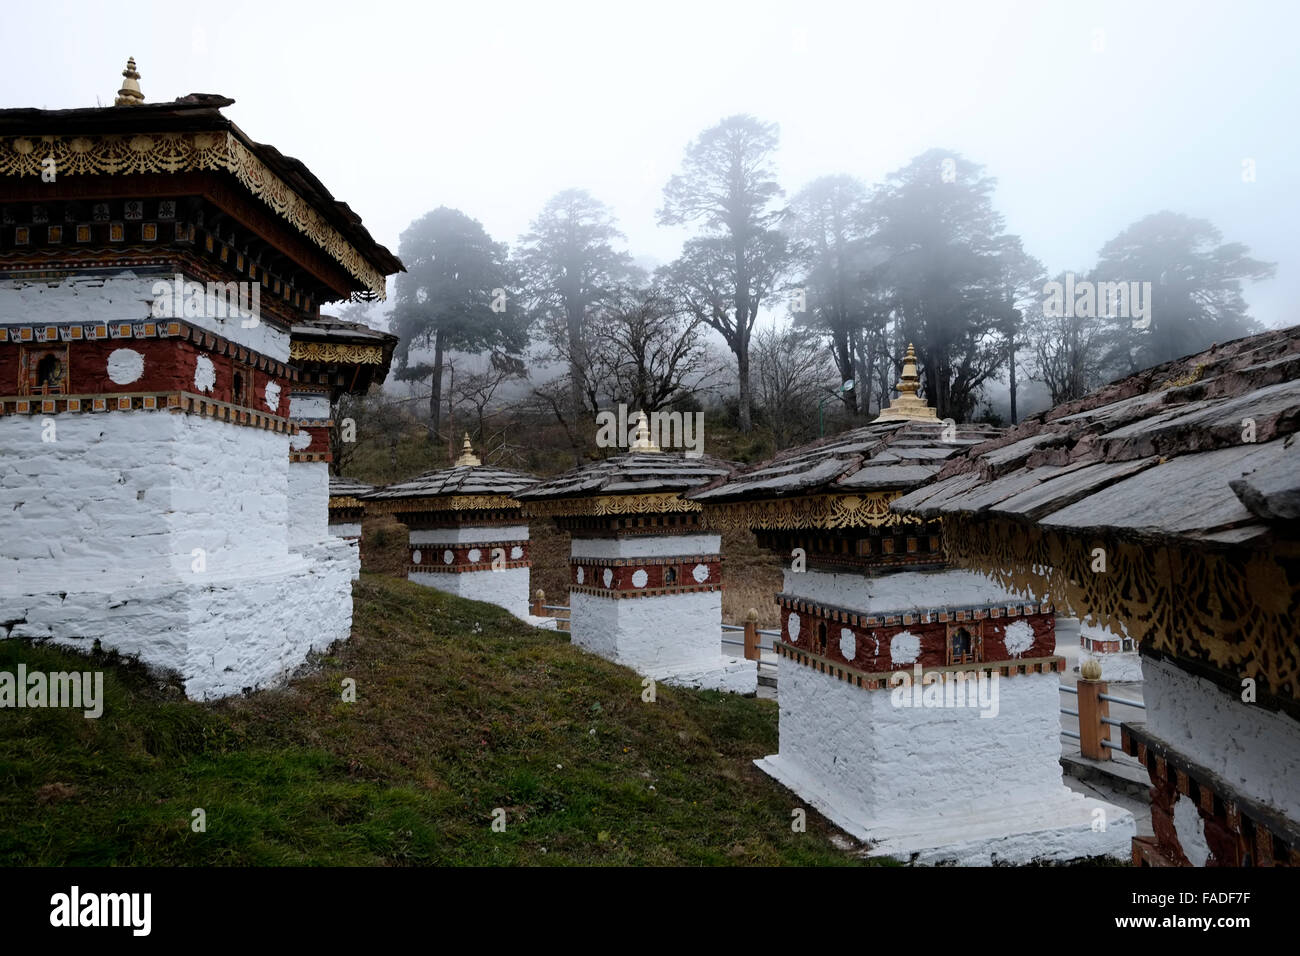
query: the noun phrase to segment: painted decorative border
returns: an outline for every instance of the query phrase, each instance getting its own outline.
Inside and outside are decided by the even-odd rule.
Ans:
[[[297,426],[287,419],[186,392],[152,392],[148,393],[116,393],[43,397],[0,396],[0,415],[10,414],[27,415],[73,412],[143,411],[162,410],[205,416],[228,422],[291,435],[297,433]]]
[[[492,494],[477,495],[454,495],[414,498],[384,498],[366,499],[366,507],[371,514],[441,512],[485,510],[518,510],[521,506],[520,502],[506,495]]]
[[[910,673],[904,670],[885,672],[864,672],[795,647],[780,639],[772,644],[778,655],[866,690],[893,690],[889,679],[900,673]],[[1002,678],[1035,673],[1065,673],[1066,663],[1064,657],[1054,656],[1018,660],[955,665],[947,665],[923,668],[921,675],[934,674],[944,681],[947,674],[980,672],[989,675],[996,671]]]
[[[629,597],[647,594],[661,595],[718,590],[722,589],[722,561],[718,554],[648,558],[629,557],[594,559],[570,558],[570,591],[609,597]],[[665,575],[670,569],[674,571],[674,581],[664,581]],[[696,575],[701,567],[705,572],[702,578]],[[639,585],[635,582],[638,575],[643,579]]]
[[[640,558],[636,557],[603,558],[587,557],[569,557],[569,565],[574,566],[622,567],[629,566],[638,567],[656,565],[672,565],[690,563],[699,563],[721,565],[723,558],[719,553]]]
[[[525,512],[529,517],[631,515],[702,511],[701,504],[683,498],[676,493],[637,494],[531,500],[523,501]]]
[[[920,519],[890,511],[890,503],[902,495],[902,490],[857,494],[828,494],[716,503],[705,501],[706,519],[711,526],[740,530],[772,530],[831,529],[855,527],[887,527],[923,523]]]
[[[225,337],[182,321],[169,319],[107,323],[42,323],[19,325],[0,325],[0,344],[16,343],[21,344],[134,339],[162,339],[177,338],[219,355],[227,355],[275,377],[295,381],[299,372],[294,366],[283,363]]]
[[[790,593],[778,593],[775,599],[778,606],[804,614],[812,614],[838,623],[867,627],[900,626],[928,623],[978,621],[988,619],[993,620],[1052,613],[1055,607],[1050,603],[1034,604],[949,606],[942,609],[927,609],[919,612],[903,611],[894,614],[872,615],[840,606],[824,604]]]
[[[361,345],[353,345],[342,343],[323,343],[311,341],[291,341],[290,352],[291,359],[304,362],[315,362],[323,364],[373,364],[382,365],[384,361],[384,350],[381,346]]]
[[[718,591],[723,590],[723,585],[718,583],[699,585],[679,585],[657,588],[646,588],[629,590],[623,589],[608,589],[586,586],[570,585],[569,594],[578,593],[615,600],[648,597],[657,597],[674,596],[688,593]]]
[[[492,550],[499,548],[508,553],[517,547],[522,555],[517,558],[506,558],[503,569],[530,568],[531,557],[528,538],[504,541],[474,542],[455,544],[436,544],[408,545],[408,572],[435,573],[457,573],[490,572],[494,570],[491,554]],[[479,551],[488,560],[471,561],[468,556],[474,551]],[[451,552],[454,558],[449,565],[445,560],[445,552]]]
[[[385,278],[306,200],[273,173],[257,156],[229,131],[204,131],[149,134],[58,136],[0,138],[0,176],[41,176],[45,159],[53,155],[59,175],[123,175],[196,171],[223,171],[232,174],[243,187],[324,250],[380,299],[385,298]]]

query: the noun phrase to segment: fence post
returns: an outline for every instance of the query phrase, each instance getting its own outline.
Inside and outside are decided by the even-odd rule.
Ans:
[[[538,588],[535,593],[532,611],[533,616],[545,616],[545,611],[544,607],[545,599],[545,590]]]
[[[1101,717],[1109,717],[1109,706],[1107,701],[1100,699],[1100,695],[1108,693],[1108,683],[1101,680],[1101,664],[1094,659],[1089,659],[1080,666],[1080,678],[1076,685],[1079,717],[1080,753],[1085,758],[1099,760],[1111,760],[1110,749],[1101,742],[1109,739],[1108,725],[1102,723]]]
[[[747,613],[744,628],[744,655],[746,659],[757,661],[761,658],[758,639],[758,613],[756,609],[750,608]]]

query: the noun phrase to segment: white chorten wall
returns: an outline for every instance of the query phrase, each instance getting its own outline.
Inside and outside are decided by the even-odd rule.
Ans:
[[[525,524],[500,526],[470,526],[410,530],[409,537],[412,570],[408,571],[408,580],[468,599],[496,604],[520,618],[529,619],[529,566],[491,568],[493,549],[500,546],[505,563],[526,562],[529,527]],[[440,566],[448,570],[416,570],[421,566],[436,568]],[[478,566],[477,570],[460,570],[470,566]]]
[[[1144,656],[1142,662],[1144,677],[1143,695],[1146,706],[1145,730],[1169,745],[1172,751],[1193,757],[1204,768],[1219,776],[1231,789],[1271,807],[1288,820],[1300,820],[1300,724],[1291,717],[1242,700],[1205,679],[1189,673],[1168,662]]]
[[[66,277],[58,280],[0,279],[0,325],[39,322],[54,324],[96,322],[108,324],[146,321],[151,317],[155,283],[172,281],[172,275],[137,275],[128,269],[114,276],[94,275]],[[218,310],[216,298],[210,298],[200,314],[180,316],[184,321],[214,333],[280,362],[289,361],[290,340],[286,332],[265,320],[244,328],[245,319],[227,315],[224,302]],[[182,274],[187,281],[207,282],[196,277]]]
[[[331,521],[328,525],[328,530],[331,535],[350,541],[359,541],[362,534],[362,525],[360,522],[342,521]]]
[[[325,462],[290,462],[288,467],[289,527],[289,538],[291,543],[319,541],[331,535],[328,519],[329,481],[329,464]]]
[[[914,707],[912,695],[888,689],[867,690],[782,656],[778,666],[780,752],[755,763],[853,836],[875,844],[872,854],[892,856],[906,862],[984,865],[1107,856],[1128,860],[1135,825],[1129,812],[1074,793],[1063,785],[1060,762],[1059,681],[1055,673],[1019,675],[986,680],[983,708],[978,693],[975,706]]]
[[[874,576],[854,572],[785,571],[784,594],[804,603],[802,617],[824,620],[822,610],[850,616],[832,625],[832,646],[829,665],[819,665],[810,657],[782,653],[778,663],[780,751],[755,763],[850,834],[873,845],[870,852],[910,862],[982,865],[1108,856],[1128,860],[1135,825],[1128,811],[1076,794],[1064,786],[1060,762],[1059,678],[1054,671],[1001,675],[996,663],[1040,659],[1052,650],[1050,613],[1025,595],[1007,591],[979,573],[952,569],[937,571],[906,571]],[[982,682],[959,684],[949,676],[926,697],[924,685],[913,689],[920,660],[928,661],[924,674],[943,665],[949,620],[974,629],[981,622],[989,659],[965,666],[963,674],[986,674]],[[900,686],[859,686],[842,659],[871,661],[865,672],[889,671]],[[797,611],[788,614],[782,640],[792,643],[809,630]]]
[[[189,697],[217,697],[278,681],[302,662],[307,653],[350,635],[351,585],[355,554],[337,540],[291,541],[289,435],[181,412],[138,410],[0,416],[0,587],[0,636],[44,640],[89,649],[95,641],[180,676]],[[9,280],[0,282],[0,324],[101,320],[129,322],[148,319],[155,277],[80,277],[57,284]],[[245,330],[240,321],[187,315],[185,319],[281,361],[288,359],[288,334],[264,322]],[[192,365],[180,371],[198,393],[211,370],[203,355],[175,353],[168,360]]]
[[[673,535],[634,535],[606,538],[571,538],[570,636],[574,644],[666,683],[752,694],[757,686],[756,662],[721,654],[721,586],[718,562],[721,540],[717,534],[681,534]],[[679,576],[673,584],[661,585],[663,568],[671,566]],[[658,584],[670,593],[640,593],[658,591]]]

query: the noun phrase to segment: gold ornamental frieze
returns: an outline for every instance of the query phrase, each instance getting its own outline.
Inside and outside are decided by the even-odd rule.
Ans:
[[[918,519],[890,511],[890,503],[903,493],[897,490],[859,494],[824,494],[775,499],[715,503],[705,502],[705,517],[709,524],[718,528],[789,531],[803,529],[827,530],[864,527],[888,527],[921,523]]]
[[[59,176],[120,175],[213,171],[231,173],[243,187],[314,242],[381,299],[385,297],[385,278],[305,199],[271,171],[248,147],[229,131],[186,132],[24,137],[0,137],[0,176],[39,177],[48,167],[46,160],[52,156]]]
[[[684,499],[677,493],[650,493],[648,494],[610,495],[587,497],[529,500],[523,502],[527,515],[541,517],[588,516],[599,517],[603,516],[699,512],[702,508],[698,503]]]
[[[1300,645],[1294,640],[1300,613],[1300,549],[1293,543],[1274,543],[1270,549],[1222,551],[1184,545],[1133,541],[1115,537],[1072,535],[1018,522],[945,517],[944,532],[950,562],[985,574],[1005,588],[1051,597],[1054,603],[1093,623],[1106,626],[1159,653],[1200,662],[1233,679],[1253,678],[1273,693],[1300,701]]]
[[[382,346],[356,345],[341,343],[326,343],[310,341],[292,341],[290,349],[290,358],[295,361],[316,362],[324,364],[383,364],[384,356]]]
[[[519,501],[506,495],[494,494],[458,495],[414,497],[372,498],[364,501],[368,512],[377,514],[388,513],[416,513],[430,511],[445,512],[458,511],[518,509],[522,506]]]

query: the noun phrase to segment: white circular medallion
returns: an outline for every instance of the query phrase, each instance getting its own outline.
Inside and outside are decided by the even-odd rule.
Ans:
[[[644,588],[648,581],[648,572],[644,569],[638,569],[633,573],[632,582],[636,588]]]
[[[212,360],[206,356],[201,355],[197,357],[194,378],[194,387],[201,392],[211,392],[215,384],[215,370]]]
[[[453,563],[454,559],[454,554],[452,550],[449,549],[444,551],[443,555],[443,559],[444,563],[449,565]]]
[[[412,562],[415,564],[420,564],[422,560],[422,552],[418,549],[412,553]]]
[[[789,616],[787,623],[787,633],[792,641],[797,641],[799,636],[800,628],[800,619],[798,614],[792,612]]]
[[[523,554],[523,550],[521,546],[512,547],[510,555],[512,560],[518,560],[522,558]]]
[[[697,583],[703,583],[708,580],[710,572],[709,567],[704,564],[697,564],[693,570],[692,575]]]
[[[477,548],[473,548],[468,553],[468,559],[470,563],[478,563],[482,556],[481,550]]]
[[[297,434],[290,436],[290,441],[291,449],[295,451],[302,451],[311,445],[312,441],[312,436],[310,432],[301,428]]]
[[[576,570],[576,580],[579,585],[584,584],[584,569],[582,566],[578,566]]]
[[[908,631],[901,631],[892,637],[890,643],[890,654],[892,663],[913,663],[918,659],[920,650],[920,642],[917,636]]]
[[[606,568],[603,573],[603,578],[604,586],[607,588],[611,587],[613,576],[612,569]]]
[[[1019,656],[1029,649],[1034,641],[1034,634],[1031,626],[1027,621],[1019,620],[1006,626],[1004,633],[1004,641],[1007,652],[1013,656]]]
[[[840,640],[839,644],[841,653],[846,660],[851,662],[855,659],[857,647],[856,642],[856,638],[852,630],[848,628],[842,628],[840,634]]]
[[[266,406],[273,412],[277,411],[280,402],[281,390],[280,386],[276,383],[272,381],[267,383],[264,393]]]
[[[115,384],[124,385],[135,382],[142,376],[144,365],[144,356],[138,352],[130,349],[120,348],[115,350],[109,355],[107,363],[107,375]]]

